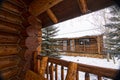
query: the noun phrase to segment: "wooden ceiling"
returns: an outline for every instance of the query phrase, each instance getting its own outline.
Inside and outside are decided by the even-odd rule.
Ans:
[[[113,5],[115,3],[111,0],[22,0],[28,7],[29,8],[29,12],[35,16],[37,16],[42,22],[43,27],[46,27],[60,22],[70,19],[86,14],[102,9],[109,6]]]

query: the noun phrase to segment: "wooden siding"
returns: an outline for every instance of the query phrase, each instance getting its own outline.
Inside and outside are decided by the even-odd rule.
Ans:
[[[102,43],[103,39],[103,36],[102,35],[98,36],[89,36],[77,38],[68,38],[64,39],[66,38],[60,39],[55,39],[58,40],[58,45],[55,47],[57,47],[59,51],[68,52],[84,53],[97,53],[101,54],[103,49],[103,41]],[[88,42],[83,41],[83,40],[88,40]],[[60,41],[64,43],[60,44],[59,43]],[[82,40],[82,42],[80,42],[81,40]],[[65,40],[66,42],[67,43],[64,42]],[[72,41],[72,45],[71,42],[70,41]],[[73,49],[74,50],[71,49],[72,47]],[[98,39],[99,37],[99,41]],[[66,47],[66,51],[65,49]]]

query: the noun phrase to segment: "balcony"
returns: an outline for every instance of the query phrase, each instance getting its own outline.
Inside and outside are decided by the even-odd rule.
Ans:
[[[118,71],[117,69],[104,68],[100,67],[94,66],[83,64],[76,63],[63,60],[54,58],[47,57],[38,55],[37,56],[35,52],[34,54],[34,71],[40,74],[42,74],[42,76],[43,76],[48,80],[81,80],[81,77],[84,77],[84,80],[91,80],[90,77],[91,74],[96,76],[97,78],[97,80],[112,79],[114,79]],[[39,63],[40,61],[40,65]]]

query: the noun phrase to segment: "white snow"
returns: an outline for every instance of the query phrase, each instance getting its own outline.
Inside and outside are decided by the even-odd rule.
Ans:
[[[103,34],[103,32],[104,32],[102,28],[104,28],[103,24],[104,25],[105,24],[104,17],[102,16],[104,12],[106,9],[103,9],[89,14],[83,15],[85,16],[80,16],[66,21],[53,25],[59,28],[57,29],[59,30],[57,34],[58,35],[54,37],[56,38],[72,38],[85,36],[98,35]]]
[[[114,60],[110,60],[110,62],[107,61],[107,59],[91,58],[89,57],[82,57],[76,56],[78,57],[70,56],[61,56],[61,59],[69,61],[73,61],[74,62],[86,64],[91,65],[102,67],[108,68],[119,69],[120,61],[120,60],[117,60],[117,58],[115,59],[116,61],[115,65],[113,61]]]
[[[73,56],[61,56],[61,59],[74,62],[79,63],[90,65],[92,65],[102,67],[115,69],[119,69],[120,60],[117,60],[117,58],[115,58],[116,62],[116,64],[113,63],[113,60],[110,60],[110,62],[107,62],[107,59],[92,58],[88,57],[83,57],[75,56],[77,57]],[[85,72],[81,72],[80,70],[79,75],[79,80],[85,80]],[[93,74],[90,74],[90,80],[98,80],[98,79],[97,75]],[[58,69],[58,80],[61,80],[61,67],[59,64]],[[66,78],[67,70],[66,66],[64,69],[64,80]],[[109,78],[102,77],[102,80],[113,80],[111,79],[107,79]],[[55,76],[55,71],[54,74]],[[50,80],[49,78],[48,80]]]
[[[79,63],[90,65],[92,65],[102,67],[115,69],[119,69],[119,65],[120,61],[119,59],[118,61],[116,57],[116,64],[113,63],[113,60],[110,60],[110,62],[106,62],[108,61],[105,59],[94,58],[86,57],[82,57],[76,56],[78,57],[70,56],[61,56],[61,59],[74,62]],[[79,72],[79,80],[85,80],[85,73],[83,72]],[[90,80],[98,80],[98,79],[97,75],[93,74],[90,74]],[[59,67],[58,70],[59,68],[58,72],[59,76],[58,74],[58,80],[61,80],[61,76],[60,65]],[[102,76],[102,80],[113,80],[108,78],[103,77]],[[65,75],[66,77],[67,70],[66,69],[68,68],[65,68],[64,73],[65,71]]]

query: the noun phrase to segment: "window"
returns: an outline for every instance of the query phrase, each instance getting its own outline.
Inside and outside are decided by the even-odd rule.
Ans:
[[[63,44],[63,42],[61,41],[57,41],[57,43],[56,44],[60,46],[64,45]]]
[[[82,45],[90,45],[90,39],[79,39],[79,44]]]

